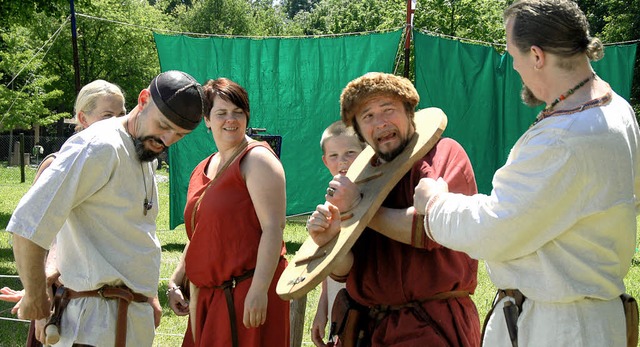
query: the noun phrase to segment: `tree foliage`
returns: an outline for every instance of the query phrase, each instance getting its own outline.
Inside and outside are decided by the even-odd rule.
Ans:
[[[250,14],[251,8],[251,4],[243,0],[206,0],[196,2],[191,9],[178,18],[183,30],[191,32],[210,34],[233,35],[249,35],[252,21]]]
[[[612,0],[604,1],[600,0],[595,2],[606,7],[601,13],[603,25],[600,30],[594,31],[594,26],[590,19],[591,30],[605,42],[621,42],[632,41],[640,39],[640,0]],[[631,93],[631,102],[634,107],[637,117],[640,117],[640,52],[637,51],[634,69],[634,75]]]
[[[170,18],[147,3],[134,0],[95,0],[77,2],[77,39],[80,81],[81,86],[95,79],[104,79],[117,84],[125,91],[128,108],[135,104],[139,91],[147,86],[152,77],[160,70],[151,30],[145,28],[165,28]],[[4,112],[2,129],[11,129],[15,127],[29,127],[33,124],[47,125],[62,117],[69,116],[72,111],[76,93],[71,40],[71,26],[68,22],[52,44],[47,46],[48,52],[46,57],[38,56],[8,89],[5,83],[0,104],[0,112]],[[35,54],[36,47],[47,41],[64,21],[64,17],[57,17],[44,13],[33,13],[30,25],[14,24],[3,41],[8,45],[1,55],[0,70],[6,75],[16,73],[20,66]],[[21,92],[14,89],[13,84],[25,87]],[[84,17],[80,14],[86,14],[100,19]],[[117,22],[135,24],[136,26],[123,25]]]
[[[107,0],[76,0],[78,53],[81,86],[99,77],[120,85],[125,91],[128,109],[134,105],[139,92],[160,69],[151,30],[168,30],[207,34],[257,36],[316,35],[363,32],[404,27],[406,17],[406,0]],[[76,93],[70,23],[64,24],[70,13],[68,0],[0,0],[0,118],[0,131],[20,127],[27,128],[35,124],[46,125],[71,114]],[[493,43],[505,43],[502,10],[514,0],[418,0],[414,20],[415,28],[442,34]],[[640,39],[640,0],[577,0],[590,22],[592,36],[601,37],[604,43],[636,40]],[[637,58],[632,98],[636,111],[640,111],[640,53]],[[54,38],[54,33],[62,26],[62,30]]]
[[[292,19],[300,12],[311,12],[315,4],[317,4],[320,0],[283,0],[283,6],[284,10],[288,18]]]
[[[320,0],[311,12],[303,11],[297,13],[293,20],[301,25],[304,35],[338,34],[343,33],[352,33],[395,28],[404,26],[406,17],[405,0]]]
[[[59,79],[55,75],[47,72],[42,67],[47,59],[51,59],[51,56],[45,55],[50,45],[43,45],[43,41],[37,39],[30,35],[33,30],[19,24],[10,24],[8,28],[4,29],[0,35],[3,48],[0,52],[0,93],[0,130],[4,130],[16,128],[29,128],[32,123],[46,125],[54,123],[57,119],[68,114],[55,112],[54,107],[56,100],[62,96],[62,92],[53,85]],[[38,17],[36,13],[29,16]]]
[[[506,6],[506,0],[420,0],[417,4],[414,23],[415,28],[452,36],[472,39],[492,43],[504,43],[504,27],[501,14]]]

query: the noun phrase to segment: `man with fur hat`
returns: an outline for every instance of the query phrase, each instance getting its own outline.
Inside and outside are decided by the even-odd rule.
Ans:
[[[477,262],[463,253],[447,249],[425,237],[423,230],[423,221],[412,206],[414,189],[422,177],[444,177],[451,189],[462,194],[471,195],[477,192],[474,174],[467,155],[460,145],[452,139],[442,138],[424,157],[417,161],[393,189],[353,247],[332,273],[334,279],[345,281],[349,296],[367,309],[363,343],[372,346],[478,346],[480,341],[480,326],[477,310],[469,295],[473,293],[477,284]],[[393,161],[404,149],[416,131],[414,112],[419,100],[417,92],[409,80],[394,75],[381,73],[369,73],[350,82],[343,91],[341,97],[341,116],[344,123],[353,126],[359,137],[375,150],[377,164]],[[360,197],[359,188],[345,176],[337,175],[329,184],[325,204],[319,205],[309,220],[308,227],[311,236],[317,244],[323,245],[340,231],[340,211],[345,211],[356,205]]]
[[[157,295],[161,251],[155,224],[158,209],[153,160],[168,147],[192,131],[211,108],[204,98],[201,85],[185,72],[167,71],[155,77],[148,88],[140,92],[137,106],[125,117],[104,120],[73,136],[64,144],[55,160],[21,200],[6,229],[13,233],[13,246],[17,268],[26,293],[19,304],[18,316],[23,319],[42,319],[50,316],[50,301],[45,284],[44,262],[46,249],[57,235],[58,257],[55,264],[60,273],[59,281],[62,286],[57,289],[55,300],[57,307],[51,320],[59,329],[59,346],[151,346],[161,313]],[[43,327],[39,326],[36,335],[40,341],[45,342]]]

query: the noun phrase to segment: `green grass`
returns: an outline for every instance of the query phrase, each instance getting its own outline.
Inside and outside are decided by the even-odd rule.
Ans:
[[[169,220],[169,189],[167,180],[159,180],[160,212],[158,219],[158,236],[162,245],[161,279],[158,292],[163,309],[163,317],[153,346],[180,346],[187,322],[186,317],[176,317],[168,306],[164,293],[167,285],[167,280],[178,261],[186,240],[184,226],[180,226],[174,230],[168,230]],[[27,170],[26,183],[20,183],[20,172],[15,168],[8,168],[0,165],[0,231],[4,231],[13,210],[32,182],[35,170],[31,169]],[[478,308],[481,320],[489,309],[496,289],[489,279],[482,261],[480,262],[478,274],[478,286],[475,293],[472,297]],[[23,346],[25,341],[28,327],[28,323],[0,320],[0,346],[6,347]],[[285,230],[285,240],[289,260],[307,237],[302,218],[288,220]],[[0,232],[0,275],[16,275],[10,241],[10,233]],[[313,346],[309,333],[314,316],[320,290],[317,288],[308,293],[302,346]],[[631,269],[625,280],[627,291],[635,297],[640,297],[640,257],[636,252]],[[22,287],[18,279],[0,277],[0,287],[7,286],[17,289]],[[0,317],[15,318],[9,311],[13,304],[0,301]],[[166,170],[158,173],[167,176]]]

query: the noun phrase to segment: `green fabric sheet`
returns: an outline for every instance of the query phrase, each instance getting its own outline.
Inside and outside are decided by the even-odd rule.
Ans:
[[[202,83],[214,78],[228,77],[248,89],[251,108],[250,127],[267,128],[267,133],[282,136],[281,160],[285,169],[287,184],[287,215],[309,212],[323,201],[324,190],[331,177],[322,163],[319,142],[322,130],[332,122],[339,119],[339,95],[350,80],[370,71],[392,72],[401,37],[399,30],[395,32],[313,38],[199,38],[154,34],[162,71],[177,69],[189,73]],[[512,67],[512,60],[508,54],[501,54],[491,47],[430,36],[414,30],[415,60],[415,84],[421,97],[419,108],[438,106],[448,115],[449,122],[444,135],[460,142],[468,153],[474,168],[480,193],[490,193],[492,176],[504,163],[512,146],[533,121],[539,110],[527,107],[520,101],[521,79]],[[199,162],[216,150],[212,137],[202,123],[195,131],[169,149],[170,179],[170,225],[172,229],[184,222],[183,213],[190,173]],[[637,45],[606,46],[604,59],[592,65],[600,77],[609,82],[615,92],[629,100]]]
[[[414,31],[416,78],[415,85],[421,97],[419,108],[432,107],[439,107],[448,115],[448,125],[443,136],[453,138],[464,147],[471,160],[480,192],[489,194],[492,188],[491,181],[495,171],[504,164],[512,146],[533,122],[541,108],[534,109],[523,104],[520,98],[522,83],[518,74],[512,67],[512,58],[507,54],[501,54],[491,47],[431,36]],[[629,101],[637,43],[632,45],[606,46],[604,59],[592,64],[596,72],[601,78],[609,83],[614,91]]]
[[[324,191],[331,177],[322,162],[319,144],[322,131],[332,122],[339,119],[339,95],[349,81],[369,71],[392,72],[402,32],[398,30],[393,32],[316,38],[225,38],[221,37],[199,38],[154,34],[162,72],[175,69],[185,71],[204,84],[207,80],[222,77],[230,78],[247,89],[250,101],[251,115],[249,127],[266,128],[268,134],[282,135],[281,160],[285,169],[287,185],[287,215],[311,211],[324,200]],[[196,130],[169,148],[170,184],[170,229],[184,223],[183,215],[189,178],[194,167],[216,149],[211,135],[207,133],[203,122]]]

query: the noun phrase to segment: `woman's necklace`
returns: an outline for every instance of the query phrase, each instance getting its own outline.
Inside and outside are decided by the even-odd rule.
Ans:
[[[554,108],[559,102],[564,100],[575,93],[575,91],[583,86],[593,78],[595,78],[595,73],[592,73],[590,76],[580,82],[572,88],[565,93],[561,95],[557,98],[548,106],[543,110],[541,111],[534,122],[530,127],[532,127],[542,120],[551,116],[559,114],[564,114],[567,112],[561,111],[553,111]]]
[[[145,195],[143,203],[143,215],[146,216],[148,211],[153,208],[153,202],[154,186],[152,180],[151,191],[151,197],[149,197],[147,187],[146,180],[146,176],[144,170],[142,160],[140,163],[141,172],[143,180]],[[129,118],[125,122],[125,128],[126,132],[129,136],[133,143],[135,148],[135,141],[133,140],[133,136],[129,133],[128,124]]]

